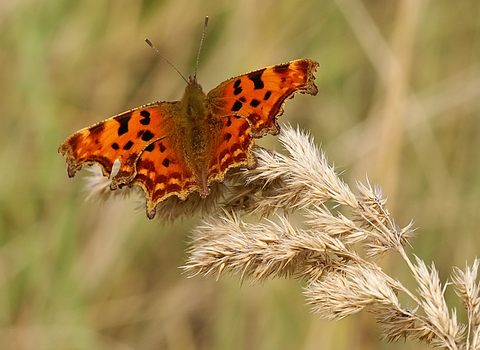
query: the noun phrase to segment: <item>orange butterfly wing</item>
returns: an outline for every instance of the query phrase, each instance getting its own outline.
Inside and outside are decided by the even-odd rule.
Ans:
[[[318,90],[314,83],[314,74],[319,64],[312,60],[304,59],[265,68],[229,79],[208,93],[207,100],[213,115],[222,119],[223,127],[211,146],[211,157],[209,165],[208,182],[224,180],[225,173],[231,168],[243,166],[253,169],[256,165],[256,158],[250,150],[254,143],[253,137],[259,138],[268,133],[279,134],[279,128],[276,118],[282,114],[284,102],[298,92],[316,95]]]
[[[249,122],[244,118],[236,116],[230,116],[222,118],[223,125],[221,131],[211,145],[211,156],[209,164],[208,179],[208,185],[213,181],[223,181],[225,174],[229,168],[243,166],[247,166],[247,168],[252,168],[256,166],[256,159],[250,150],[253,145],[253,138],[251,135],[251,128]]]
[[[137,174],[132,184],[136,184],[142,187],[146,194],[146,208],[147,216],[151,219],[155,216],[156,206],[157,204],[172,195],[176,195],[182,200],[186,200],[187,196],[192,192],[199,189],[198,182],[190,167],[183,156],[182,151],[175,147],[174,143],[166,137],[152,143],[144,149],[137,163]]]
[[[207,100],[211,107],[212,113],[219,116],[234,115],[242,116],[250,122],[252,136],[261,137],[267,134],[279,134],[279,127],[277,123],[277,117],[283,113],[283,107],[287,99],[292,98],[294,94],[298,92],[316,95],[318,90],[314,82],[314,74],[319,64],[315,61],[307,59],[301,59],[261,69],[229,79],[208,93]]]
[[[153,142],[165,136],[171,122],[168,117],[178,113],[180,102],[155,102],[123,113],[105,120],[94,125],[80,130],[63,142],[58,151],[66,157],[69,177],[73,177],[84,165],[99,164],[105,176],[110,176],[116,158],[120,161],[120,168],[118,172],[113,178],[110,186],[112,190],[132,182],[136,174],[136,165],[142,151]]]

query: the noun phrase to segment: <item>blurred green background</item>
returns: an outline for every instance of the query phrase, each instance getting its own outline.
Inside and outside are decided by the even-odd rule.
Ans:
[[[453,265],[463,267],[478,255],[480,216],[480,1],[285,0],[203,1],[195,0],[131,1],[4,0],[0,6],[0,349],[374,349],[427,348],[416,343],[389,344],[378,340],[379,330],[366,312],[339,322],[326,322],[311,314],[301,293],[301,283],[291,280],[271,280],[261,285],[239,285],[238,277],[223,276],[218,282],[200,277],[188,279],[178,267],[185,263],[190,231],[199,218],[164,225],[156,220],[148,221],[143,210],[135,211],[135,198],[98,203],[84,202],[84,171],[72,180],[67,178],[65,161],[56,151],[61,142],[74,131],[123,111],[156,100],[180,100],[186,83],[143,40],[147,37],[185,75],[192,74],[205,14],[211,16],[197,77],[206,92],[233,75],[298,58],[313,58],[321,63],[317,76],[318,97],[300,95],[288,102],[281,120],[310,131],[352,187],[357,179],[382,184],[392,215],[401,226],[413,219],[419,230],[412,251],[428,263],[435,261],[445,282]],[[411,286],[406,267],[393,253],[384,262],[384,269]],[[276,138],[270,135],[259,142],[263,146],[279,148]],[[452,292],[448,292],[450,306],[459,308]]]

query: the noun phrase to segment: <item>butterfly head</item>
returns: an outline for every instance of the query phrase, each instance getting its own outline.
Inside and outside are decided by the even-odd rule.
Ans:
[[[196,75],[193,76],[189,75],[188,80],[188,84],[186,89],[186,93],[188,91],[192,91],[196,90],[203,93],[203,90],[200,84],[198,84],[197,80]]]
[[[200,115],[204,116],[206,112],[205,113],[206,99],[206,95],[203,91],[201,86],[197,82],[195,74],[194,76],[189,76],[188,81],[182,101],[181,101],[185,116],[192,116],[192,117]]]

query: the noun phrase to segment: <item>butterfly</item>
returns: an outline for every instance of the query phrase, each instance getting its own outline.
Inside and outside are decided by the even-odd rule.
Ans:
[[[314,82],[314,74],[319,64],[311,59],[300,59],[254,71],[228,79],[205,95],[195,76],[190,76],[182,100],[173,102],[153,102],[122,113],[76,132],[66,139],[57,150],[66,158],[68,176],[72,177],[85,165],[99,164],[104,176],[111,176],[114,163],[117,159],[121,163],[118,172],[111,178],[110,189],[115,190],[124,186],[138,185],[144,190],[146,197],[146,210],[148,218],[154,218],[157,204],[171,196],[175,195],[183,201],[193,192],[198,192],[203,199],[208,195],[212,182],[222,182],[229,169],[238,167],[255,168],[256,158],[252,151],[254,140],[268,134],[277,135],[280,131],[277,119],[283,112],[284,103],[297,92],[316,95],[318,90]]]

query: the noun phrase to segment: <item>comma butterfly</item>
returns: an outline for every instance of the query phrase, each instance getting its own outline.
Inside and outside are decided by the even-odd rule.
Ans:
[[[148,218],[153,219],[158,203],[173,195],[185,201],[189,194],[196,191],[204,198],[209,194],[212,181],[222,182],[228,169],[244,166],[252,170],[256,165],[256,159],[252,151],[254,140],[268,134],[277,135],[280,131],[277,119],[283,112],[284,102],[298,92],[316,95],[318,90],[314,82],[314,74],[319,64],[311,59],[300,59],[250,72],[227,80],[206,94],[197,82],[196,74],[190,77],[182,100],[173,102],[154,102],[125,112],[78,131],[64,141],[57,151],[66,157],[69,177],[73,177],[84,165],[99,164],[105,177],[110,176],[114,162],[119,159],[120,169],[111,179],[110,189],[115,190],[124,186],[140,185],[146,193],[146,210]]]

